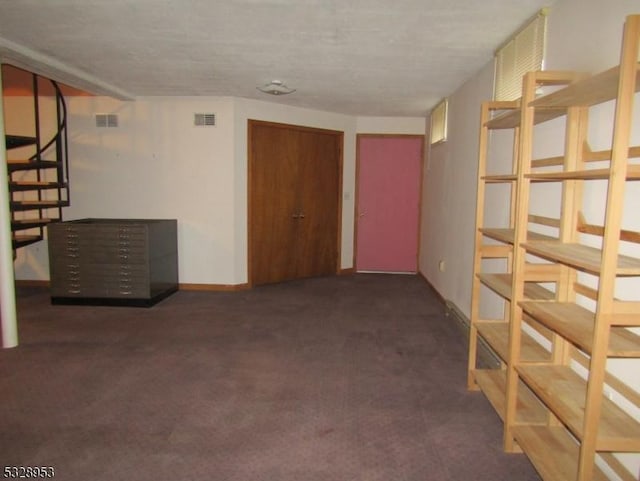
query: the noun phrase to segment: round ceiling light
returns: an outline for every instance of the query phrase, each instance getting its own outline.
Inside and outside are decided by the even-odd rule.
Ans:
[[[256,88],[262,92],[273,95],[284,95],[292,93],[297,90],[287,87],[282,81],[278,80],[272,80],[271,82],[262,86]]]

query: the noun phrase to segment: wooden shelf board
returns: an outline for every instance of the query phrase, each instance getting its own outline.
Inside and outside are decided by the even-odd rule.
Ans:
[[[480,369],[474,371],[474,376],[477,383],[500,417],[504,421],[506,393],[506,371],[497,369]],[[521,382],[518,392],[516,424],[542,425],[547,422],[547,413],[546,409],[529,389]]]
[[[524,301],[519,303],[523,310],[541,323],[570,341],[585,352],[591,355],[595,320],[594,313],[574,303]],[[624,328],[615,327],[611,328],[608,353],[608,357],[640,357],[640,336]]]
[[[607,161],[611,160],[612,150],[610,149],[595,151],[593,151],[588,148],[584,154],[584,162],[598,162]],[[628,153],[628,158],[640,158],[640,146],[630,146]]]
[[[537,168],[555,166],[563,166],[565,161],[565,156],[556,156],[552,157],[536,159],[531,160],[531,168]]]
[[[616,66],[610,69],[592,76],[579,80],[559,90],[538,98],[530,102],[529,106],[540,108],[557,108],[575,106],[590,106],[612,100],[617,97],[619,76],[619,67]],[[640,71],[636,72],[635,92],[640,91]]]
[[[509,323],[505,321],[482,321],[475,323],[479,333],[504,362],[508,362],[509,356]],[[526,362],[533,362],[548,361],[550,358],[550,353],[530,336],[526,333],[522,331],[521,340],[521,358]]]
[[[545,366],[519,364],[516,368],[522,379],[548,406],[580,441],[583,437],[584,409],[587,384],[570,367],[553,365]],[[601,417],[597,424],[598,434],[596,444],[596,450],[621,452],[640,451],[640,424],[609,400],[603,397]]]
[[[495,174],[493,175],[488,175],[482,176],[482,180],[483,180],[487,183],[504,183],[513,182],[517,180],[517,176],[514,174]]]
[[[613,319],[611,324],[618,326],[640,327],[640,301],[626,301],[614,300],[613,307]]]
[[[519,109],[505,112],[496,116],[485,123],[485,127],[491,130],[509,129],[514,128],[519,126],[521,121],[521,114]],[[537,109],[535,112],[534,123],[537,124],[548,121],[566,114],[566,108],[552,108],[550,109]]]
[[[514,128],[520,124],[520,119],[521,113],[519,109],[512,109],[514,110],[509,110],[496,115],[485,123],[484,126],[489,129],[503,129]]]
[[[608,179],[610,176],[610,169],[606,168],[601,169],[591,169],[576,171],[568,171],[550,172],[526,174],[525,177],[530,179],[535,182],[566,180],[589,180]],[[640,165],[633,164],[627,167],[627,180],[640,180]]]
[[[486,285],[495,292],[507,300],[511,300],[512,296],[512,274],[497,274],[479,273],[477,275],[481,282]],[[536,283],[530,282],[525,282],[524,291],[524,297],[528,299],[543,300],[552,300],[556,297],[554,293]]]
[[[579,447],[565,430],[561,427],[533,426],[515,426],[512,432],[518,444],[527,455],[541,476],[546,481],[575,481],[577,477],[577,464],[579,457]],[[608,479],[598,467],[594,465],[593,481],[607,481]]]
[[[511,300],[511,284],[512,274],[500,274],[478,273],[477,276],[481,282],[506,300]]]
[[[524,282],[524,299],[547,300],[555,300],[555,294],[551,291],[543,287],[536,283],[532,282]]]
[[[545,241],[529,240],[521,245],[529,252],[551,260],[561,262],[565,264],[579,268],[591,273],[599,274],[602,254],[601,250],[583,245],[571,243],[562,243],[558,241]],[[622,276],[636,276],[640,275],[640,259],[633,258],[628,256],[618,255],[618,266],[616,274]]]
[[[482,337],[496,353],[501,358],[503,362],[507,362],[508,358],[509,323],[505,321],[480,321],[475,324],[479,333]]]
[[[474,377],[476,382],[495,410],[503,422],[505,417],[505,400],[506,378],[505,371],[496,369],[478,369],[474,371]]]
[[[480,232],[487,237],[509,244],[513,244],[514,240],[514,229],[504,228],[479,228]]]
[[[514,244],[514,229],[508,228],[479,228],[480,232],[487,237],[509,244]],[[545,241],[552,241],[557,240],[556,238],[530,231],[527,234],[528,240]]]

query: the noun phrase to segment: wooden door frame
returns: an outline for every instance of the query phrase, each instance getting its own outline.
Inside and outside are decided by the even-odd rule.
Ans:
[[[254,159],[252,141],[252,134],[253,126],[266,126],[274,128],[290,129],[300,131],[333,135],[338,138],[338,197],[336,253],[336,274],[340,274],[341,268],[342,221],[343,199],[344,132],[340,131],[289,124],[253,119],[247,119],[247,126],[247,238],[247,270],[248,288],[253,287],[252,243],[253,239],[252,216],[252,184]]]
[[[421,246],[421,230],[420,222],[422,218],[423,184],[425,157],[425,143],[426,135],[422,134],[356,134],[356,158],[354,204],[354,228],[353,251],[353,271],[357,273],[357,266],[356,262],[357,254],[357,249],[359,214],[359,187],[361,155],[360,150],[360,140],[364,138],[384,138],[407,139],[422,139],[420,150],[420,169],[418,209],[418,223],[417,236],[418,234],[417,245],[416,260],[417,272],[420,272],[419,266],[419,262]]]

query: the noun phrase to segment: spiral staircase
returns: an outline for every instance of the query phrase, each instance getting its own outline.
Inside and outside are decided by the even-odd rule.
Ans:
[[[67,113],[64,98],[59,87],[54,81],[32,74],[33,88],[33,132],[6,133],[7,165],[9,181],[9,202],[11,214],[12,246],[14,250],[38,242],[44,238],[44,230],[48,224],[62,220],[62,209],[70,204],[69,191],[67,132]],[[43,109],[41,104],[46,98],[39,95],[39,88],[44,81],[51,83],[54,93],[55,109]],[[44,118],[43,110],[47,110],[46,115],[54,118]],[[43,134],[44,129],[49,132]]]

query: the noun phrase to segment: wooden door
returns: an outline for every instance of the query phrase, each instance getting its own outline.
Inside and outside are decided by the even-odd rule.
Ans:
[[[295,136],[286,130],[259,124],[251,125],[250,137],[251,141],[250,189],[251,194],[250,215],[251,242],[250,249],[250,257],[252,281],[255,285],[295,278],[296,274],[296,265],[291,259],[291,245],[296,236],[297,225],[292,216],[296,215],[297,203],[296,183],[297,171],[297,144]]]
[[[356,271],[395,272],[417,272],[419,211],[423,144],[423,136],[367,136],[363,135],[358,137],[357,218]]]
[[[335,134],[309,131],[299,131],[300,159],[298,167],[299,188],[298,192],[299,218],[296,242],[297,262],[297,277],[307,277],[334,274],[337,268],[338,232],[338,212],[340,207],[339,196],[339,154],[342,137]]]
[[[338,266],[341,169],[341,155],[342,133],[255,121],[249,121],[249,280],[252,285],[272,283],[291,279],[336,273]]]

